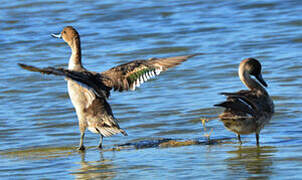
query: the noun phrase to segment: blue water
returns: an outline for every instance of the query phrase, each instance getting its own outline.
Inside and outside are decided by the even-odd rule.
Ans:
[[[302,112],[302,67],[300,58],[302,54],[302,26],[301,13],[302,5],[300,1],[267,0],[263,1],[225,1],[219,0],[197,1],[78,1],[13,1],[3,0],[0,6],[0,102],[0,177],[4,179],[18,178],[23,179],[43,178],[56,179],[60,178],[69,179],[170,179],[174,178],[209,179],[254,179],[299,179],[302,175],[302,126],[301,122]],[[51,38],[49,34],[59,32],[67,25],[73,25],[81,35],[83,62],[87,69],[100,72],[122,63],[137,59],[146,59],[152,57],[165,57],[202,52],[206,55],[195,57],[179,66],[160,75],[157,79],[146,83],[134,92],[113,92],[109,101],[121,127],[130,135],[126,137],[119,135],[104,139],[104,151],[97,150],[98,136],[87,132],[85,144],[89,149],[84,153],[78,152],[79,134],[76,115],[67,93],[66,81],[59,77],[41,75],[20,69],[16,63],[25,63],[42,67],[46,66],[67,67],[70,51],[69,47],[61,40]],[[269,85],[268,90],[275,103],[275,113],[270,123],[262,131],[260,137],[261,148],[256,148],[254,135],[242,136],[243,146],[238,144],[235,134],[226,130],[221,122],[215,118],[223,110],[212,105],[225,99],[217,93],[224,91],[236,91],[245,88],[237,76],[237,68],[241,60],[248,57],[255,57],[261,61],[263,68],[263,77]],[[213,128],[210,138],[214,141],[225,139],[220,143],[170,147],[129,148],[112,151],[113,147],[123,144],[167,138],[187,140],[197,139],[202,142],[208,141],[204,134],[209,132]],[[200,118],[214,119],[207,123],[205,133],[201,123]]]

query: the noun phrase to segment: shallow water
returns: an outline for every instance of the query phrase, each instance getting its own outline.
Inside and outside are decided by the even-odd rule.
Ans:
[[[137,1],[126,2],[116,1],[12,1],[4,0],[0,7],[0,62],[0,145],[1,155],[0,172],[1,178],[18,178],[22,179],[41,178],[90,179],[97,178],[116,179],[137,178],[141,179],[194,178],[222,179],[226,177],[230,179],[238,178],[285,179],[301,178],[302,172],[302,129],[301,118],[302,92],[302,69],[300,57],[302,56],[302,37],[301,2],[276,0],[256,1],[151,1],[147,2]],[[66,25],[75,26],[81,35],[84,65],[90,70],[103,71],[113,66],[133,60],[154,57],[163,57],[203,52],[207,54],[196,57],[144,84],[134,92],[113,92],[110,100],[115,116],[120,120],[120,125],[130,135],[126,137],[119,135],[104,139],[104,152],[97,149],[98,135],[87,132],[85,144],[89,148],[84,154],[75,150],[79,140],[79,134],[76,116],[67,94],[66,83],[61,77],[46,76],[21,70],[15,63],[26,63],[38,66],[66,67],[70,53],[69,48],[63,41],[51,38],[49,34],[58,32]],[[256,148],[254,135],[243,136],[243,145],[239,146],[235,134],[227,131],[215,117],[223,110],[212,105],[225,99],[217,93],[224,91],[236,91],[245,88],[237,76],[237,68],[240,61],[247,57],[254,57],[260,60],[263,66],[263,75],[269,86],[268,90],[275,102],[275,114],[270,123],[262,131],[260,137],[261,147]],[[182,141],[196,141],[201,143],[183,144],[174,146],[158,144],[161,139],[176,139]],[[200,118],[214,119],[207,123],[207,132],[203,131]],[[213,129],[210,138],[214,143],[209,143],[204,134],[209,133]],[[156,144],[149,147],[135,145],[144,143]],[[127,144],[132,146],[124,148],[115,148]]]

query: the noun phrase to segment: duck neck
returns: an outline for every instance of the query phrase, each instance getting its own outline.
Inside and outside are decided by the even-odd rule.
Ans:
[[[72,53],[69,60],[68,69],[73,70],[78,70],[82,68],[83,68],[81,60],[81,51],[80,38],[78,37],[76,38],[74,38],[69,45],[72,51]]]
[[[267,93],[265,89],[255,80],[253,78],[252,79],[250,75],[246,70],[245,72],[245,68],[241,65],[240,65],[238,73],[241,81],[251,90],[257,91],[263,93]]]

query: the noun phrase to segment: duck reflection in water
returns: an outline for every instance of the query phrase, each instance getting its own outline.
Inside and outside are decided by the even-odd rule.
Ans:
[[[100,159],[96,161],[87,161],[86,158],[86,154],[83,150],[83,152],[81,152],[81,160],[79,163],[81,167],[78,169],[74,170],[70,173],[76,177],[76,179],[112,179],[116,177],[116,173],[114,169],[116,169],[116,168],[113,164],[113,162],[109,159],[105,159],[102,152],[100,152]],[[95,158],[96,157],[92,158],[95,159]]]
[[[272,170],[273,163],[273,159],[272,159],[274,155],[277,151],[275,147],[269,146],[265,146],[261,147],[259,146],[255,147],[251,147],[239,146],[237,150],[228,151],[228,153],[232,155],[226,159],[225,158],[225,162],[227,162],[228,167],[228,171],[232,174],[236,175],[240,175],[240,177],[245,176],[250,177],[248,176],[259,177],[263,177],[268,176],[273,173]]]

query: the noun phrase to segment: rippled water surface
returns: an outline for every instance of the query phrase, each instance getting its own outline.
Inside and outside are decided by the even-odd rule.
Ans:
[[[301,121],[302,89],[302,24],[301,13],[302,5],[300,1],[267,0],[263,1],[225,1],[221,0],[195,1],[51,1],[15,1],[3,0],[0,6],[0,100],[0,174],[1,178],[18,178],[25,179],[40,178],[91,179],[95,178],[118,179],[159,179],[178,178],[207,179],[238,178],[287,179],[302,178],[302,125]],[[51,38],[49,34],[59,32],[66,25],[75,26],[81,35],[84,65],[91,70],[100,72],[119,64],[132,60],[154,57],[163,57],[203,52],[207,54],[193,58],[179,66],[162,74],[156,79],[144,84],[136,92],[113,92],[110,100],[115,116],[120,120],[120,126],[128,132],[129,136],[125,137],[118,135],[104,139],[104,151],[97,150],[98,136],[88,132],[85,143],[88,148],[84,154],[76,150],[79,140],[79,134],[76,115],[67,93],[66,82],[61,77],[47,76],[22,70],[15,64],[25,63],[42,67],[47,66],[66,67],[70,54],[70,48],[61,40]],[[254,135],[243,136],[243,145],[239,146],[235,135],[224,128],[222,123],[215,118],[223,110],[212,105],[225,99],[217,93],[224,91],[236,91],[245,88],[237,76],[237,68],[240,61],[247,57],[254,57],[260,60],[263,66],[263,75],[269,86],[268,90],[275,102],[276,112],[271,121],[262,131],[260,137],[261,147],[256,148]],[[202,128],[200,118],[213,119],[206,124],[207,132]],[[169,139],[176,140],[183,143],[171,145],[166,144]],[[212,130],[210,141],[204,136]]]

